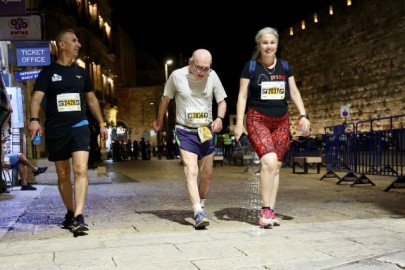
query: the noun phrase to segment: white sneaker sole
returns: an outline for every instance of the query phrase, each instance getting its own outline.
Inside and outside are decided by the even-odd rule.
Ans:
[[[263,227],[279,226],[280,224],[278,220],[276,219],[267,219],[260,217],[259,218],[259,225]]]

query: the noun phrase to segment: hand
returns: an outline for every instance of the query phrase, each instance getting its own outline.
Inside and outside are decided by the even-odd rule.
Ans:
[[[299,125],[301,130],[302,136],[306,137],[310,136],[310,123],[308,119],[304,117],[302,117],[299,122]]]
[[[212,130],[214,132],[220,132],[222,130],[223,126],[222,120],[220,118],[216,118],[211,124]]]
[[[100,127],[100,134],[103,141],[106,141],[108,137],[108,131],[106,127]]]
[[[41,136],[42,136],[42,129],[40,123],[37,121],[31,121],[28,126],[28,128],[31,140],[33,140],[35,135],[38,134]]]
[[[245,128],[244,126],[240,125],[236,125],[234,129],[234,133],[236,141],[240,141],[239,140],[242,134],[244,134],[248,135],[248,133]]]
[[[157,124],[159,123],[155,120],[153,123],[153,128],[155,132],[156,133],[157,133],[161,130],[162,126],[161,124]]]

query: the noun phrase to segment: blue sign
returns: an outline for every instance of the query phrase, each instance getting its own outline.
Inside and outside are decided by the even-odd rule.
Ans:
[[[17,72],[15,74],[16,81],[19,82],[29,80],[35,80],[38,76],[41,70],[31,70],[27,71],[23,71]]]
[[[50,64],[51,63],[50,58],[50,51],[49,46],[45,46],[47,47],[17,47],[16,49],[17,61],[17,66],[46,66]]]

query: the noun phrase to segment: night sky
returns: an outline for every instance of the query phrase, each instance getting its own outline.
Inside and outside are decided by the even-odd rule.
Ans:
[[[131,5],[139,8],[128,8],[128,1],[114,0],[110,3],[113,9],[112,18],[114,22],[119,24],[133,39],[135,47],[151,54],[159,65],[163,68],[166,59],[178,59],[180,55],[187,60],[196,48],[207,48],[213,55],[213,68],[218,74],[229,97],[228,104],[228,114],[234,114],[236,110],[236,102],[238,91],[240,74],[244,64],[250,58],[255,46],[254,37],[258,30],[266,26],[275,27],[280,32],[286,29],[319,10],[326,10],[330,3],[346,0],[311,0],[295,2],[291,1],[247,1],[242,5],[230,5],[231,1],[222,2],[218,8],[219,1],[191,1],[192,4],[180,5],[174,2],[168,1],[162,4],[154,1],[132,2]],[[282,49],[282,39],[279,45]],[[184,64],[175,63],[180,66]]]

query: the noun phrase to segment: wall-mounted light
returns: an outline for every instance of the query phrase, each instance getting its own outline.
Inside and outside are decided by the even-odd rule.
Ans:
[[[313,17],[314,21],[314,23],[318,23],[318,17],[317,13],[314,13]]]
[[[329,14],[332,15],[334,14],[333,9],[333,5],[329,5]]]
[[[351,0],[347,0],[347,6],[351,6],[352,5],[352,1]]]
[[[304,30],[305,30],[306,26],[305,25],[305,20],[302,20],[301,23],[301,29]]]
[[[294,34],[293,27],[290,27],[290,36],[293,36]]]

